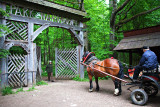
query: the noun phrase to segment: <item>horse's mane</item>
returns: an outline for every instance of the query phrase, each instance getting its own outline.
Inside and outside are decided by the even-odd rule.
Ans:
[[[91,56],[86,62],[87,65],[94,60],[100,61],[99,60],[97,57],[93,56]]]

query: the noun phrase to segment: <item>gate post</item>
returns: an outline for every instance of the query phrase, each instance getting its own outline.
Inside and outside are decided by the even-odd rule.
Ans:
[[[80,56],[79,63],[81,61],[84,51],[84,39],[83,38],[84,34],[83,36],[84,32],[82,31],[80,31],[79,36],[83,42],[83,45],[79,45],[79,49],[80,51],[79,58]],[[84,67],[81,63],[80,66],[80,78],[84,78]],[[79,26],[82,28],[83,28],[83,23],[81,21]]]
[[[7,82],[7,75],[4,74],[7,72],[6,69],[7,71],[7,64],[6,66],[7,62],[6,64],[6,58],[0,58],[0,68],[1,74],[2,74],[4,75],[1,75],[1,87],[3,87],[7,85],[6,80]],[[4,44],[5,39],[5,35],[1,34],[3,35],[0,37],[0,49],[5,49]],[[6,25],[6,19],[5,21],[4,16],[0,15],[0,24],[2,25]],[[1,9],[6,10],[6,5],[1,3],[0,1],[0,8],[3,8]],[[2,29],[1,32],[4,32]]]
[[[37,71],[36,66],[37,68],[37,64],[36,59],[37,59],[36,54],[36,44],[32,42],[32,38],[34,26],[34,24],[30,22],[28,24],[28,46],[29,50],[28,65],[28,71],[29,69],[28,76],[28,85],[30,85],[36,82],[36,72],[34,71]]]
[[[55,48],[55,76],[57,79],[57,54],[58,48]]]

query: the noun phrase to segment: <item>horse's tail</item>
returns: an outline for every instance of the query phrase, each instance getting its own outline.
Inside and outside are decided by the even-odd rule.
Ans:
[[[119,72],[118,77],[122,79],[123,77],[124,79],[124,74],[123,69],[124,71],[123,64],[119,61],[118,61],[120,69]]]

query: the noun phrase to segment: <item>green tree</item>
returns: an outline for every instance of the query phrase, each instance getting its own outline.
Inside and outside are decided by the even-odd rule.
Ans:
[[[158,0],[120,0],[120,2],[119,2],[116,0],[110,0],[110,7],[109,9],[111,14],[110,23],[110,27],[112,32],[110,38],[110,39],[114,41],[116,40],[115,35],[115,33],[120,32],[126,30],[138,29],[150,26],[157,25],[157,21],[159,23],[160,20],[156,18],[158,17],[156,16],[160,16],[160,1]]]
[[[110,54],[112,54],[112,51],[110,51],[110,46],[111,42],[109,40],[110,29],[109,22],[109,11],[107,9],[107,3],[106,5],[105,0],[85,0],[84,3],[85,9],[88,15],[88,19],[89,18],[91,19],[86,23],[87,27],[88,36],[89,42],[89,51],[94,51],[97,57],[101,59],[105,59],[105,58],[109,57]]]
[[[5,35],[5,34],[10,32],[10,30],[4,25],[0,24],[0,38]],[[9,51],[4,49],[0,48],[0,58],[2,58],[6,57],[9,53]],[[9,17],[9,16],[1,7],[0,10],[0,17],[4,17],[5,16]]]

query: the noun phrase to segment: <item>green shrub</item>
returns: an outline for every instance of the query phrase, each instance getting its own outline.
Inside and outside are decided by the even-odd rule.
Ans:
[[[89,81],[89,79],[87,78],[80,78],[80,76],[78,74],[77,76],[73,78],[73,80],[78,81]]]
[[[31,91],[35,90],[35,87],[33,85],[32,87],[27,90],[27,91]]]
[[[42,75],[43,77],[47,77],[48,76],[47,72],[44,72],[43,70]]]
[[[16,92],[16,93],[25,91],[22,89],[24,88],[18,88]]]
[[[5,95],[14,94],[15,93],[12,89],[11,87],[5,87],[3,88],[2,89],[2,95],[5,96]]]
[[[48,83],[46,83],[46,82],[42,80],[42,81],[36,83],[36,85],[40,86],[41,85],[48,85]]]
[[[109,76],[105,76],[107,77],[99,77],[99,80],[107,80],[111,77]]]

